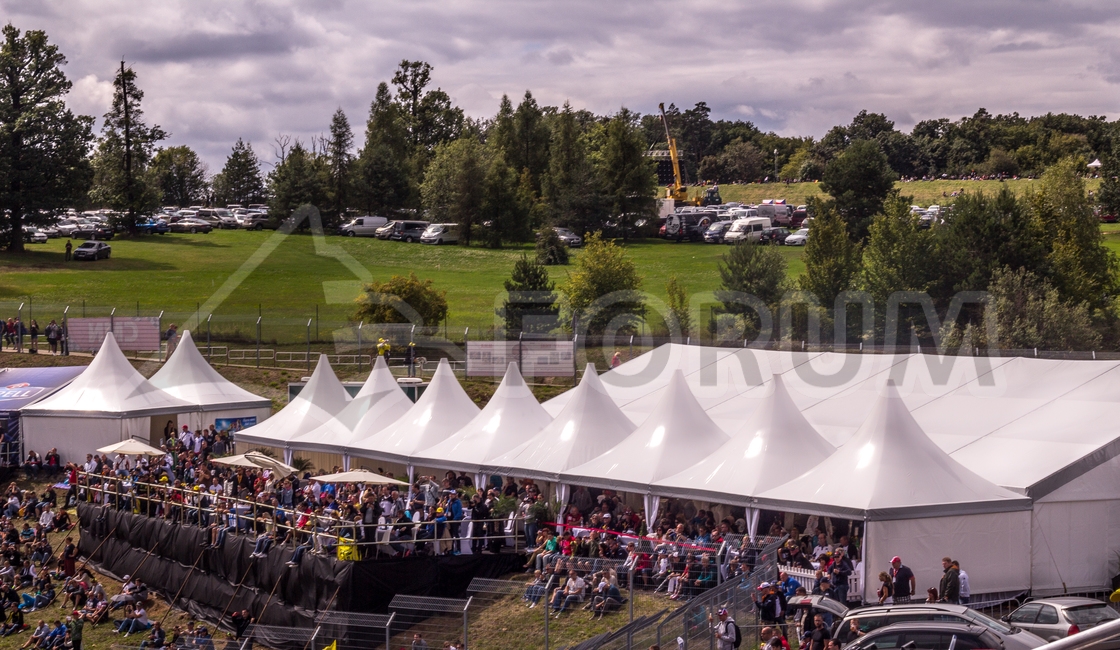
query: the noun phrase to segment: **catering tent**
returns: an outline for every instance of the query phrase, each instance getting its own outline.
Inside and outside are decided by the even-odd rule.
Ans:
[[[519,372],[517,362],[510,362],[499,386],[487,404],[472,420],[446,439],[412,455],[411,465],[470,472],[482,475],[482,467],[489,461],[523,443],[550,423],[552,419],[538,402]],[[476,485],[484,485],[483,477],[478,475]]]
[[[292,464],[292,439],[327,422],[343,410],[351,400],[349,395],[338,379],[324,354],[320,356],[314,372],[304,388],[287,406],[264,422],[238,432],[235,436],[235,443],[241,452],[260,446],[283,450],[285,464]]]
[[[238,386],[224,377],[201,355],[192,338],[190,331],[186,330],[182,334],[174,352],[164,365],[149,380],[151,384],[169,394],[197,406],[196,410],[180,415],[178,425],[186,425],[195,430],[214,424],[220,420],[235,420],[255,424],[265,421],[271,414],[272,405],[271,400],[256,395]]]
[[[290,442],[291,449],[314,452],[330,459],[332,465],[336,454],[340,456],[344,470],[349,470],[349,455],[346,449],[357,440],[370,436],[400,418],[412,407],[413,403],[394,378],[384,358],[378,355],[371,373],[360,390],[344,409],[325,423],[305,433],[295,436]],[[329,463],[318,460],[317,466],[324,467]]]
[[[752,507],[755,495],[788,482],[792,475],[788,461],[795,458],[809,466],[814,466],[828,458],[835,450],[813,427],[796,407],[780,374],[774,374],[769,383],[771,389],[730,440],[706,457],[683,471],[654,483],[652,489],[664,496],[701,499],[749,507],[748,527],[753,537],[757,525],[758,511]]]
[[[447,360],[441,359],[427,389],[406,414],[377,432],[352,444],[347,452],[355,459],[368,459],[376,461],[389,461],[407,469],[411,480],[412,468],[410,457],[419,451],[433,446],[446,439],[471,421],[480,411],[458,382]],[[362,422],[356,429],[364,429]]]
[[[660,501],[659,496],[651,491],[650,485],[696,463],[726,442],[730,437],[706,415],[686,384],[683,373],[677,369],[660,392],[660,406],[626,438],[606,452],[583,464],[562,472],[559,479],[565,483],[628,491],[645,495],[645,508],[649,521],[656,522]]]
[[[140,374],[125,357],[111,332],[106,336],[93,361],[68,385],[47,398],[20,410],[21,426],[26,447],[44,452],[51,447],[57,448],[63,462],[81,462],[94,449],[132,438],[153,442],[152,416],[176,416],[196,410],[197,406],[160,390]]]
[[[53,367],[0,368],[0,462],[8,466],[16,466],[26,457],[23,452],[23,438],[20,428],[20,409],[44,399],[69,383],[85,369],[79,366]],[[42,455],[50,448],[37,450]],[[37,449],[31,446],[28,451]]]

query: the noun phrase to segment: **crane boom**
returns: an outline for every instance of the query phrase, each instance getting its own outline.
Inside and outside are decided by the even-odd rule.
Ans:
[[[668,189],[667,198],[683,202],[688,201],[687,190],[684,186],[680,170],[679,157],[675,139],[671,135],[665,110],[663,103],[659,103],[659,107],[669,149],[674,175],[674,184]]]

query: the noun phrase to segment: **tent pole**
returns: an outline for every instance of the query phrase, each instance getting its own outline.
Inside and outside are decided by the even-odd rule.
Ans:
[[[860,554],[861,563],[860,574],[860,585],[861,589],[860,598],[862,603],[866,604],[867,600],[867,569],[869,561],[868,555],[869,541],[870,521],[864,518]]]

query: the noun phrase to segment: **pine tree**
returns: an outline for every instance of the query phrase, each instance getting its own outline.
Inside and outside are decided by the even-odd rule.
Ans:
[[[351,181],[353,134],[347,118],[342,109],[338,108],[332,118],[329,138],[326,144],[326,155],[329,168],[330,182],[329,195],[331,206],[323,225],[335,225],[341,222],[348,206]]]
[[[6,243],[9,250],[18,251],[23,249],[22,229],[24,224],[45,225],[57,210],[78,202],[88,189],[91,173],[88,159],[93,118],[76,115],[66,107],[64,99],[72,85],[60,68],[67,60],[40,30],[22,33],[9,23],[3,29],[3,42],[0,46],[0,245]]]
[[[846,150],[827,165],[821,183],[821,189],[833,197],[838,211],[846,222],[849,235],[854,241],[861,242],[866,238],[870,224],[874,216],[882,211],[883,205],[893,188],[896,177],[878,143],[872,140],[856,140],[851,143]]]
[[[851,241],[844,222],[831,202],[823,203],[818,202],[814,207],[814,217],[806,245],[804,258],[805,272],[799,279],[800,288],[814,295],[823,309],[831,309],[838,294],[851,288],[860,265],[859,247]]]
[[[515,264],[510,278],[503,283],[508,294],[497,314],[503,318],[505,330],[508,336],[518,332],[529,334],[544,334],[557,327],[559,310],[554,282],[550,281],[547,270],[544,265],[530,259],[524,253]]]
[[[414,194],[418,196],[419,189],[410,182],[409,163],[410,148],[408,131],[403,111],[393,100],[387,84],[383,82],[378,86],[367,120],[364,144],[355,163],[354,182],[355,203],[369,214],[380,214],[393,215],[407,205]]]
[[[656,214],[656,192],[657,182],[653,160],[645,156],[644,139],[638,129],[636,115],[623,108],[619,113],[612,117],[607,126],[606,142],[601,153],[602,160],[599,170],[605,190],[611,217],[616,219],[623,239],[627,239],[637,220],[653,218]]]
[[[675,327],[681,336],[689,336],[693,327],[692,316],[689,310],[689,302],[685,290],[676,275],[671,275],[666,285],[667,305],[669,312],[667,316],[667,324],[672,334]]]
[[[269,205],[269,216],[281,220],[287,219],[299,207],[305,205],[320,206],[325,204],[328,197],[329,187],[329,171],[322,157],[307,149],[298,140],[287,153],[282,163],[278,164],[269,177],[270,194]],[[307,227],[308,223],[303,223],[300,227]]]
[[[718,269],[721,280],[721,288],[715,292],[715,298],[722,303],[722,312],[743,316],[750,332],[759,332],[763,320],[757,309],[750,304],[752,298],[758,300],[765,309],[776,312],[781,299],[787,288],[786,261],[776,246],[762,246],[749,242],[739,242],[731,247],[730,251],[722,256]]]
[[[549,170],[542,183],[542,196],[547,222],[553,225],[566,226],[582,234],[602,229],[606,214],[605,202],[600,189],[600,180],[589,160],[586,147],[577,118],[569,103],[565,102],[563,108],[553,121],[550,147]]]
[[[239,138],[233,147],[222,170],[213,180],[213,188],[216,202],[220,205],[237,204],[244,206],[254,203],[262,202],[264,198],[264,183],[260,170],[260,162],[252,148],[251,144]]]
[[[92,201],[123,213],[122,222],[133,235],[137,232],[137,222],[140,215],[158,208],[162,195],[156,179],[147,172],[157,144],[169,136],[158,124],[150,127],[144,123],[141,105],[144,94],[136,85],[136,73],[122,62],[114,81],[114,94],[111,108],[103,117],[102,135],[93,163],[95,175],[90,197]]]

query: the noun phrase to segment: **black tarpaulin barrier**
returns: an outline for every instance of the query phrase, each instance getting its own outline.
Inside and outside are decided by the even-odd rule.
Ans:
[[[182,589],[175,605],[200,618],[213,622],[225,611],[227,618],[235,611],[246,610],[263,626],[314,627],[316,612],[329,610],[384,614],[395,594],[456,598],[463,597],[473,577],[495,578],[519,569],[524,559],[516,554],[422,557],[351,562],[306,553],[298,567],[287,567],[292,552],[291,548],[273,548],[264,559],[250,559],[255,540],[249,536],[227,535],[222,549],[205,549],[202,544],[209,541],[209,530],[85,503],[77,506],[80,529],[79,553],[100,571],[117,579],[130,574],[169,600]]]

